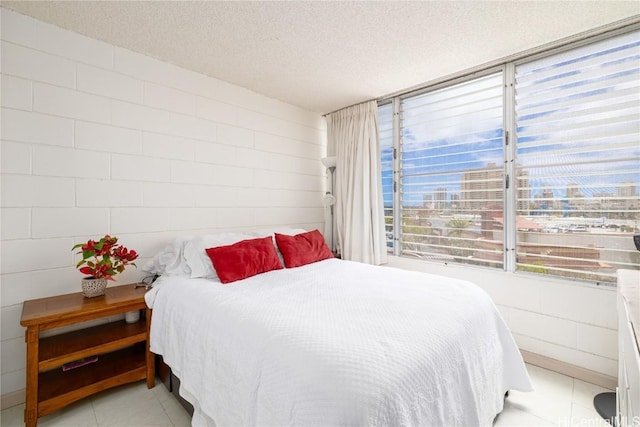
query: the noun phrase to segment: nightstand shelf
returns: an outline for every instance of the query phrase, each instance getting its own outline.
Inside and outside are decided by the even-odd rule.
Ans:
[[[25,419],[26,427],[36,427],[38,418],[51,413],[71,403],[106,389],[128,383],[145,379],[149,388],[154,387],[155,375],[154,357],[149,349],[149,333],[151,317],[151,310],[147,308],[144,300],[145,288],[130,284],[108,288],[104,296],[85,298],[81,293],[77,293],[28,301],[24,301],[21,324],[27,327],[25,337],[27,344],[27,389]],[[40,335],[44,331],[121,314],[134,310],[146,310],[139,323],[127,324],[124,319],[46,337]],[[97,356],[97,361],[65,371],[61,365],[91,356]]]
[[[146,318],[134,324],[127,324],[123,320],[76,331],[65,334],[41,339],[39,357],[39,372],[58,367],[63,364],[91,356],[112,351],[138,343],[146,341]]]
[[[39,417],[48,414],[70,403],[102,390],[135,381],[146,379],[145,349],[143,344],[97,356],[99,361],[65,372],[60,369],[56,369],[38,374],[40,386],[38,393],[39,408]]]

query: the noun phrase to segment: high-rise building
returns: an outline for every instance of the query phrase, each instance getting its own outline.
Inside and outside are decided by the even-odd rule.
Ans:
[[[636,191],[636,186],[634,182],[632,181],[626,181],[619,184],[616,189],[616,193],[617,197],[633,197],[637,196]]]
[[[517,211],[519,215],[529,215],[533,202],[531,199],[531,190],[529,186],[529,179],[528,170],[518,169],[516,173],[517,190],[516,199]]]
[[[437,209],[444,209],[448,206],[446,206],[447,198],[447,189],[445,188],[437,188],[434,192],[434,208]]]
[[[626,181],[619,184],[616,188],[616,195],[618,199],[619,206],[623,208],[628,210],[635,209],[639,206],[639,200],[638,195],[636,192],[636,184],[632,181]]]
[[[424,194],[423,197],[423,207],[431,209],[433,209],[433,196],[428,194]]]
[[[503,200],[503,169],[497,167],[496,163],[489,163],[486,167],[465,172],[462,178],[461,185],[460,204],[463,209],[474,210],[482,208],[489,205],[502,204]]]
[[[458,209],[460,206],[460,202],[459,204],[460,199],[460,195],[456,193],[452,193],[451,195],[450,193],[450,200],[451,208],[454,209]]]
[[[480,209],[488,206],[503,205],[504,189],[504,171],[494,163],[489,163],[486,167],[465,172],[462,178],[460,200],[459,204],[463,209],[472,210]],[[531,191],[529,187],[529,179],[527,171],[519,169],[516,178],[515,183],[517,186],[517,207],[519,214],[527,215],[530,211],[531,195]]]
[[[571,183],[567,186],[566,191],[566,197],[569,198],[579,198],[583,197],[582,193],[580,191],[579,187],[577,183]]]

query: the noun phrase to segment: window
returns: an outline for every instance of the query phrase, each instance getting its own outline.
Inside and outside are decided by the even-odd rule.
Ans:
[[[503,187],[504,177],[503,154],[503,81],[502,72],[411,97],[403,100],[401,111],[401,193],[401,253],[423,259],[456,260],[460,262],[503,266],[503,242],[502,231],[493,227],[495,220],[503,216]]]
[[[520,65],[515,68],[518,182],[517,229],[516,269],[600,281],[615,281],[616,269],[638,266],[640,260],[632,242],[631,233],[639,227],[638,185],[640,181],[640,53],[638,32],[602,41]]]
[[[640,228],[640,31],[631,32],[533,59],[510,63],[481,75],[398,97],[379,107],[379,119],[386,228],[389,248],[397,255],[603,282],[615,282],[615,271],[620,268],[640,268],[640,253],[634,247],[632,236]]]

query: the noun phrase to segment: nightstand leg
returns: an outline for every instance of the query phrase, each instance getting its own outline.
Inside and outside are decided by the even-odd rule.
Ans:
[[[155,387],[155,356],[150,350],[150,333],[152,314],[152,310],[146,307],[146,313],[147,333],[147,337],[145,345],[146,347],[146,374],[147,386],[149,389]]]
[[[39,327],[28,327],[25,334],[25,339],[27,346],[26,386],[26,404],[24,420],[27,427],[34,427],[37,425],[38,411],[38,369],[39,335]]]

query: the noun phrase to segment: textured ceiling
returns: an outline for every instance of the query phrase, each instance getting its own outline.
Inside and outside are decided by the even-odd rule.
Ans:
[[[325,113],[356,103],[410,87],[600,26],[640,14],[640,1],[505,1],[347,2],[266,2],[54,1],[2,1],[2,6],[73,31],[220,79],[313,111]]]

